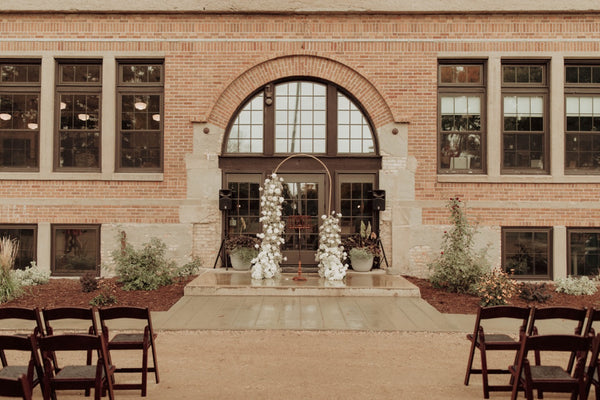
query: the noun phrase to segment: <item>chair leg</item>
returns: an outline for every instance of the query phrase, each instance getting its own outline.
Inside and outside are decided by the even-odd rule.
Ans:
[[[489,384],[488,377],[487,364],[487,360],[485,350],[480,348],[481,360],[481,370],[483,386],[484,396],[485,399],[489,399]]]
[[[153,341],[151,346],[152,354],[153,364],[155,376],[155,380],[158,385],[159,382],[159,374],[157,360],[156,352],[154,344],[154,342]]]
[[[475,343],[473,338],[472,342],[470,352],[468,359],[467,368],[464,381],[464,385],[468,386],[470,378],[475,351]]]
[[[141,391],[141,395],[142,397],[146,397],[147,391],[147,383],[148,361],[148,351],[147,347],[143,349],[142,370],[142,378]]]

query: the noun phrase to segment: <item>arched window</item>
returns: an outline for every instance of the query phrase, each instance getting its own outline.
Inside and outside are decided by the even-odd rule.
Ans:
[[[230,126],[224,153],[233,154],[255,154],[278,155],[300,153],[331,155],[377,155],[371,125],[355,101],[332,84],[312,81],[289,81],[266,85],[242,106]]]

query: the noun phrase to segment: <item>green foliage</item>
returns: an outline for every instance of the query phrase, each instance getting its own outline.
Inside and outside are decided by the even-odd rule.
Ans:
[[[102,292],[90,300],[89,304],[92,306],[97,306],[97,307],[117,304],[117,300],[116,297],[107,290],[103,290]]]
[[[369,252],[373,256],[380,256],[380,248],[376,233],[372,231],[370,222],[365,225],[364,221],[361,221],[360,232],[349,236],[344,239],[343,244],[344,249],[349,255],[353,249],[360,249]]]
[[[19,282],[11,271],[4,270],[3,268],[0,268],[0,303],[3,303],[9,301],[18,297],[22,294],[22,288]]]
[[[257,249],[260,244],[260,240],[255,236],[242,234],[238,235],[232,235],[228,237],[225,243],[225,247],[229,252],[242,248],[246,248]]]
[[[489,272],[485,274],[477,285],[477,291],[481,300],[480,304],[485,307],[490,306],[503,305],[507,304],[508,300],[519,291],[517,282],[510,278],[512,277],[500,268],[495,268]]]
[[[521,283],[520,288],[519,297],[527,301],[533,302],[544,303],[552,297],[551,293],[550,293],[546,283]]]
[[[166,260],[166,245],[159,238],[151,238],[149,242],[144,244],[142,249],[137,250],[124,239],[124,248],[116,250],[112,252],[112,256],[116,264],[116,272],[119,280],[123,285],[123,290],[153,290],[172,283],[176,270],[174,262]]]
[[[576,277],[568,276],[570,277],[557,279],[555,283],[556,285],[556,292],[569,294],[572,295],[591,295],[597,292],[597,287],[595,282],[591,280],[586,276]]]
[[[251,247],[240,247],[233,250],[230,250],[230,255],[236,254],[241,260],[244,264],[249,264],[253,259],[257,257],[259,252],[258,249]]]
[[[368,259],[373,257],[373,253],[367,249],[358,247],[356,248],[352,248],[349,253],[349,256],[352,261],[352,259],[357,260]]]
[[[79,278],[83,293],[89,293],[94,291],[98,289],[98,282],[94,273],[90,272],[86,273]]]
[[[192,275],[196,275],[203,264],[202,260],[198,257],[194,257],[191,261],[183,265],[176,270],[175,275],[179,277],[183,277]]]
[[[460,199],[456,197],[449,200],[447,207],[450,212],[450,220],[453,226],[449,231],[444,232],[441,255],[428,266],[433,271],[430,280],[433,286],[451,292],[475,294],[477,285],[488,268],[485,249],[479,253],[475,252],[473,248],[473,237],[476,232],[475,228],[471,226],[464,211],[464,206]]]
[[[14,276],[19,282],[21,286],[30,286],[46,284],[49,282],[50,274],[50,270],[43,270],[38,267],[35,261],[31,261],[30,266],[22,270],[18,269],[13,271]]]
[[[23,292],[19,281],[15,276],[12,269],[18,250],[18,241],[3,236],[0,240],[0,303],[9,301],[17,297]]]

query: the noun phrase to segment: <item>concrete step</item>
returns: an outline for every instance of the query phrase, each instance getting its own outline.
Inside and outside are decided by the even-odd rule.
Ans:
[[[279,278],[260,280],[251,280],[250,271],[241,271],[218,269],[206,270],[186,286],[184,292],[185,296],[212,296],[216,295],[233,296],[340,296],[379,296],[412,297],[420,298],[419,288],[400,276],[387,274],[382,269],[363,273],[349,271],[344,281],[338,282],[332,282],[321,278],[315,273],[302,274],[306,281],[293,280],[298,274],[283,273]]]

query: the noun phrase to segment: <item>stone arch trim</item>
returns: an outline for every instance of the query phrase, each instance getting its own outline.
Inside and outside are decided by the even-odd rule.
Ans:
[[[355,70],[337,61],[317,56],[303,55],[287,55],[265,61],[254,66],[247,70],[231,82],[220,95],[208,115],[207,122],[225,128],[239,105],[257,88],[276,79],[292,76],[301,76],[314,77],[328,80],[342,87],[358,99],[372,120],[376,128],[398,120],[381,94],[371,82]]]

